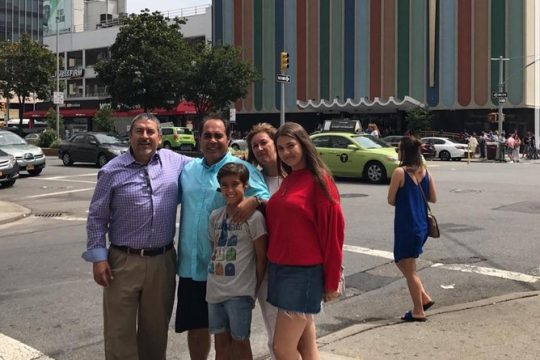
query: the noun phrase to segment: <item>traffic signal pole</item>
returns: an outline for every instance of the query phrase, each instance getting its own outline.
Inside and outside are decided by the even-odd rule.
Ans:
[[[503,136],[503,124],[504,118],[503,109],[503,105],[506,100],[506,96],[502,96],[498,95],[498,134],[499,138],[497,142],[497,157],[499,161],[504,161],[504,153],[503,149],[504,141],[501,142],[500,136]],[[502,55],[497,58],[491,58],[492,61],[499,61],[499,75],[498,94],[504,94],[504,61],[511,60],[508,58],[504,58]]]
[[[285,122],[285,81],[280,81],[281,83],[281,93],[280,116],[280,126],[284,124]],[[280,75],[285,76],[285,72],[289,67],[289,54],[284,51],[280,53]]]

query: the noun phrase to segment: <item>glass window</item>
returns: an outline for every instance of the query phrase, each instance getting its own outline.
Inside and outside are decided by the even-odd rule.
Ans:
[[[87,67],[93,66],[99,61],[108,57],[108,49],[106,48],[100,48],[96,49],[87,49],[85,52],[85,56],[86,60],[85,65]]]
[[[75,80],[68,80],[67,83],[67,97],[82,97],[83,95],[83,81],[82,79],[79,79]]]
[[[72,52],[68,52],[67,59],[67,68],[69,69],[80,68],[83,66],[83,62],[82,51],[74,51]]]
[[[88,97],[97,97],[102,96],[100,97],[106,96],[108,95],[106,91],[106,87],[104,85],[100,85],[97,80],[98,79],[86,79],[85,85],[86,91],[85,95]]]
[[[376,149],[380,148],[391,147],[391,146],[379,139],[370,135],[364,135],[360,136],[357,136],[354,138],[356,142],[364,148],[369,149]]]
[[[330,147],[330,137],[326,136],[320,136],[312,139],[315,146],[316,147]]]
[[[86,135],[75,135],[72,141],[74,143],[85,143],[85,139]]]
[[[345,149],[351,143],[347,138],[339,136],[332,136],[331,139],[332,144],[332,148],[336,148]]]

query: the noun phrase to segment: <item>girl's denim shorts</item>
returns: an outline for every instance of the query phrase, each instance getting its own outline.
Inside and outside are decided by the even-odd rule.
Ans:
[[[324,293],[323,265],[305,266],[299,266],[281,265],[270,263],[268,265],[268,294],[267,301],[279,309],[290,312],[308,314],[316,314],[320,312],[321,308],[321,303]]]

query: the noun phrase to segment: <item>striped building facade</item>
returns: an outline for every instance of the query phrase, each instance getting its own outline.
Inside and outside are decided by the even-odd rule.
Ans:
[[[252,62],[264,78],[252,86],[248,96],[235,105],[240,113],[274,113],[280,111],[280,86],[275,80],[275,74],[280,72],[279,53],[284,50],[290,54],[290,69],[286,72],[292,76],[292,82],[287,85],[285,106],[287,113],[302,112],[297,105],[297,101],[315,100],[380,99],[411,97],[435,110],[489,110],[497,107],[497,99],[492,97],[492,93],[498,90],[499,76],[498,62],[489,59],[501,56],[508,58],[504,74],[508,98],[504,108],[532,108],[534,100],[533,67],[529,65],[539,58],[534,53],[534,22],[535,6],[540,6],[540,2],[533,0],[213,0],[213,39],[215,44],[230,44],[242,48],[244,60]]]

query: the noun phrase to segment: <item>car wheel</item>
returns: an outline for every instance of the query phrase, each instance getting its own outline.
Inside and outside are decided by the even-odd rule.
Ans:
[[[108,161],[108,160],[104,153],[103,155],[102,153],[98,155],[98,157],[97,164],[100,168],[104,166]]]
[[[382,164],[376,161],[372,161],[365,165],[363,177],[371,183],[381,183],[387,180],[386,170]]]
[[[171,149],[171,144],[169,142],[165,142],[163,145],[163,148],[167,149]]]
[[[62,161],[65,166],[70,166],[74,163],[73,162],[69,153],[68,154],[67,152],[62,155]]]
[[[451,156],[449,152],[445,150],[444,150],[440,152],[439,155],[440,160],[447,161],[449,161],[451,158]]]
[[[2,184],[3,187],[10,187],[14,185],[16,180],[14,179],[7,181]]]
[[[35,176],[39,175],[42,171],[44,169],[40,168],[34,168],[36,169],[28,170],[28,172],[31,176]]]

